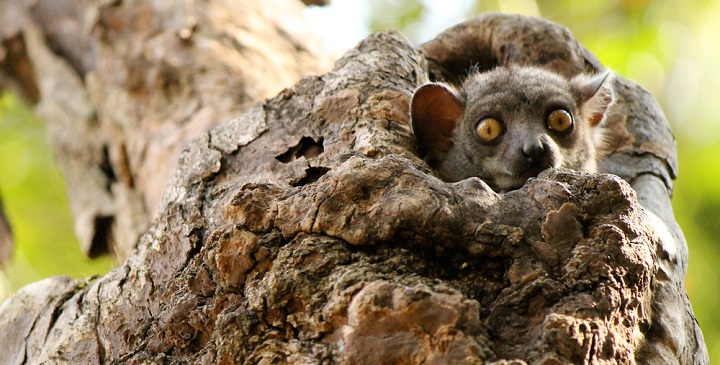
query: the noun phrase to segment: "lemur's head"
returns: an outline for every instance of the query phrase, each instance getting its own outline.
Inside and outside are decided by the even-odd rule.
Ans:
[[[596,147],[602,144],[604,115],[613,98],[610,71],[594,75],[581,75],[569,79],[540,67],[498,67],[491,71],[471,74],[459,89],[440,83],[425,84],[416,91],[411,101],[411,117],[414,132],[420,144],[427,151],[427,160],[446,181],[457,181],[474,176],[481,178],[496,191],[509,191],[523,186],[529,177],[534,177],[547,168],[567,168],[589,172],[596,171]]]

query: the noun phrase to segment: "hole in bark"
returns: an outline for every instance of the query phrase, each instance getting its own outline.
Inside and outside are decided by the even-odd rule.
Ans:
[[[114,220],[113,216],[96,216],[94,224],[94,234],[88,254],[89,258],[95,258],[105,253],[108,253],[111,246]]]
[[[315,182],[322,176],[328,172],[330,168],[319,166],[315,167],[308,167],[305,171],[305,176],[292,182],[291,185],[294,187],[301,186]]]
[[[306,159],[310,159],[316,157],[324,152],[323,137],[319,137],[317,141],[311,137],[304,136],[296,145],[291,147],[285,152],[277,156],[276,159],[284,163],[288,163],[303,157]]]
[[[108,147],[104,146],[102,150],[102,160],[99,167],[103,174],[107,177],[106,190],[109,191],[111,190],[111,186],[113,182],[117,181],[117,178],[111,164],[110,159]]]

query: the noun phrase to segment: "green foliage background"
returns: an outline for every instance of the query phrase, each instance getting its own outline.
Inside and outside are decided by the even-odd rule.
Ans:
[[[468,11],[453,21],[484,11],[501,11],[541,16],[564,25],[607,66],[622,75],[637,82],[654,94],[663,107],[675,131],[680,162],[680,171],[673,200],[676,218],[684,230],[690,250],[687,290],[710,352],[712,362],[720,363],[720,264],[720,251],[717,243],[720,233],[720,119],[715,109],[720,101],[720,75],[715,62],[720,58],[720,1],[702,0],[612,0],[608,1],[558,0],[464,0]],[[106,272],[112,265],[110,259],[88,260],[82,256],[74,235],[62,178],[54,165],[41,122],[9,94],[0,97],[0,193],[16,236],[15,261],[0,273],[0,301],[22,286],[49,276],[61,274],[82,277]],[[369,0],[368,26],[373,30],[398,29],[418,43],[424,25],[434,20],[428,0]],[[357,0],[333,0],[339,2]]]

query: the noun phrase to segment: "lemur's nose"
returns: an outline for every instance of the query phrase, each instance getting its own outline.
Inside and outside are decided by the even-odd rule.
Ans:
[[[534,140],[528,140],[523,144],[522,149],[523,155],[531,159],[535,159],[543,155],[545,151],[545,147],[541,140],[536,139]]]

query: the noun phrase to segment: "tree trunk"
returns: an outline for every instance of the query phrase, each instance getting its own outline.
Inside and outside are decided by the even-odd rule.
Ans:
[[[604,174],[587,174],[564,170],[549,170],[517,191],[498,195],[476,177],[452,184],[440,181],[419,157],[408,114],[408,103],[414,89],[429,80],[458,80],[473,63],[485,68],[500,64],[538,64],[568,75],[602,67],[563,27],[538,19],[494,14],[479,17],[450,29],[418,49],[395,33],[375,33],[337,61],[331,73],[308,77],[234,119],[218,118],[238,105],[229,102],[206,104],[206,99],[228,97],[227,82],[206,90],[208,94],[188,93],[181,99],[196,106],[170,103],[183,88],[168,87],[161,96],[145,93],[146,82],[125,84],[116,91],[125,97],[98,100],[123,110],[137,103],[136,118],[178,113],[192,119],[201,114],[219,125],[203,132],[184,150],[153,225],[140,237],[136,250],[121,266],[102,277],[79,281],[54,277],[27,287],[0,307],[0,343],[5,344],[6,363],[98,363],[399,364],[648,363],[707,364],[707,352],[684,290],[687,249],[668,202],[677,168],[673,136],[655,100],[640,87],[619,77],[616,81],[617,99],[610,116],[614,152],[600,163]],[[166,57],[202,66],[208,57],[170,47]],[[121,60],[129,50],[126,38],[103,36],[103,46],[115,49]],[[204,74],[188,73],[200,84],[220,82]],[[123,19],[136,8],[114,8],[114,18]],[[122,70],[147,71],[147,65],[126,63]],[[166,100],[149,109],[147,98]],[[193,31],[185,42],[201,43]],[[148,170],[131,170],[144,179]],[[148,183],[134,185],[142,193]]]

